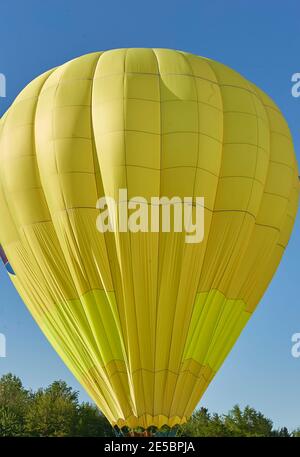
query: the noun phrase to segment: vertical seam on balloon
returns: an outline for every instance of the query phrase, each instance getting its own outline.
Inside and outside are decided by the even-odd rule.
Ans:
[[[217,356],[215,358],[217,361],[214,370],[218,371],[221,366],[229,353],[237,341],[240,336],[242,331],[251,315],[252,314],[247,313],[244,303],[240,303],[242,304],[236,303],[231,304],[231,309],[226,318],[225,315],[224,324],[220,333],[220,340],[225,342],[221,349],[218,353],[215,349],[217,342],[215,339],[214,344],[210,349],[209,354],[215,352]],[[242,318],[244,318],[247,317],[247,322],[241,322]],[[232,333],[235,336],[232,340]]]
[[[126,102],[125,94],[126,74],[126,65],[128,54],[128,49],[125,49],[124,61],[123,76],[123,130],[124,152],[124,163],[125,169],[126,187],[128,192],[128,174],[127,170],[126,149]],[[141,366],[141,356],[139,342],[139,332],[137,318],[137,313],[135,299],[135,292],[133,272],[132,255],[131,233],[129,231],[128,236],[129,240],[130,256],[130,273],[132,288],[132,294],[134,313],[135,317],[136,331],[136,336],[138,344],[138,357]],[[130,369],[131,383],[133,387],[132,393],[134,393],[133,403],[134,405],[136,415],[137,413],[137,409],[135,385],[133,380],[131,366],[131,361],[130,364]],[[124,298],[125,309],[126,307],[126,303],[128,299]],[[144,405],[145,403],[145,394],[143,391],[144,397]],[[122,278],[122,284],[123,282],[123,276]]]
[[[206,350],[201,361],[196,360],[194,353],[194,348],[195,350],[198,342],[199,341],[195,341],[195,334],[197,329],[197,325],[195,325],[195,331],[193,332],[194,338],[193,342],[191,338],[192,348],[194,345],[193,352],[190,357],[201,365],[206,366],[215,374],[215,368],[207,361],[208,355],[211,349],[213,339],[217,329],[227,302],[227,298],[224,296],[221,301],[220,308],[217,315],[213,328],[209,336],[209,340],[207,345]],[[215,289],[212,293],[212,297],[210,300],[209,293],[205,299],[201,311],[198,322],[200,322],[200,316],[202,316],[205,308],[212,306],[212,302],[216,300],[218,303],[219,298]],[[199,328],[196,336],[202,333],[203,328],[205,328],[206,323],[211,317],[208,310]],[[183,414],[186,415],[190,404],[187,404]],[[192,394],[197,387],[196,384],[192,389]],[[204,391],[202,391],[199,401],[202,397]]]
[[[98,66],[100,62],[101,57],[103,54],[103,52],[99,52],[98,58],[95,64],[91,78],[90,105],[89,103],[90,111],[90,116],[91,134],[92,154],[92,158],[93,166],[95,177],[95,181],[97,193],[97,199],[100,196],[99,185],[97,177],[97,172],[96,167],[97,165],[99,172],[99,176],[100,174],[100,166],[98,158],[96,151],[95,139],[93,123],[93,99],[94,87],[95,75],[97,71]]]
[[[129,376],[128,356],[127,355],[125,345],[125,340],[122,327],[121,320],[120,312],[118,304],[116,297],[116,288],[114,278],[111,267],[110,262],[110,258],[108,252],[106,235],[104,232],[103,237],[108,263],[108,266],[110,273],[111,280],[116,301],[116,305],[119,321],[116,325],[120,341],[121,348],[126,369],[126,375]],[[91,109],[91,120],[92,136],[93,158],[94,167],[97,192],[99,191],[96,174],[95,159],[97,160],[99,172],[100,177],[98,178],[102,180],[101,174],[101,169],[98,156],[96,150],[95,152],[96,147],[94,131],[93,124],[93,114],[92,116],[93,108],[93,101],[94,85],[95,75],[100,64],[101,57],[103,56],[104,52],[101,52],[96,63],[92,79],[91,101],[90,105]],[[104,289],[107,296],[108,301],[110,302],[110,300],[106,290]],[[98,193],[98,197],[100,196]],[[102,186],[103,188],[103,181]]]
[[[220,175],[224,158],[223,156],[224,144],[224,109],[223,98],[222,94],[221,85],[217,77],[216,71],[214,70],[212,65],[208,61],[208,59],[203,59],[214,75],[217,84],[216,84],[219,90],[219,93],[222,105],[221,109],[222,115],[222,141],[220,142],[222,146],[220,164],[218,176],[218,180],[215,194],[214,203],[212,207],[212,217],[213,219],[215,209],[216,201],[217,198],[220,181]],[[206,244],[205,251],[203,258],[202,267],[200,276],[199,281],[200,284],[202,279],[203,273],[203,266],[204,266],[207,254],[208,247],[210,239],[210,232],[208,235],[208,239]],[[198,287],[199,289],[199,284]]]
[[[226,299],[223,304],[219,311],[217,318],[216,316],[216,321],[214,325],[214,328],[211,335],[211,340],[212,341],[217,331],[222,318],[222,316],[224,312],[224,307],[227,303],[227,299]],[[207,350],[205,354],[203,360],[203,364],[207,358],[210,351],[211,342],[210,343],[207,348]],[[220,171],[221,171],[223,160],[224,160],[223,153],[224,142],[223,141],[222,152],[222,158],[220,166]],[[219,175],[218,184],[217,183],[216,199],[217,197],[218,191],[220,180],[221,180]],[[220,93],[222,99],[222,92],[220,88]],[[223,109],[223,120],[224,118],[224,107]],[[212,69],[212,65],[208,64],[211,69]],[[227,266],[230,260],[230,259],[227,260]],[[206,248],[208,245],[210,241],[208,240]],[[217,81],[216,72],[215,73],[214,71],[216,79]],[[205,255],[206,257],[207,250],[207,248],[206,251]],[[215,209],[212,211],[215,212]],[[224,129],[224,125],[223,123],[223,127]],[[204,262],[203,260],[203,264],[204,266]]]
[[[63,201],[66,215],[68,222],[70,232],[72,233],[71,227],[72,227],[66,203],[65,197],[62,191],[62,187],[60,182],[58,170],[58,165],[56,149],[55,140],[55,132],[54,113],[54,109],[51,114],[52,118],[52,141],[54,153],[54,159],[56,171],[58,186],[60,190],[61,197]],[[61,71],[61,74],[55,88],[54,94],[52,99],[53,107],[55,107],[55,104],[57,93],[61,79],[62,79],[65,71]],[[80,340],[81,338],[74,325],[75,320],[72,311],[71,314],[71,318],[73,322],[73,326]],[[80,294],[75,284],[74,285],[78,298],[81,302]],[[93,337],[95,345],[96,347],[96,339],[91,328],[91,334]],[[63,253],[63,250],[58,234],[57,237]],[[71,64],[72,60],[63,66],[67,67]],[[70,275],[73,283],[73,277],[70,271]],[[89,320],[86,315],[87,322],[89,325]],[[55,232],[55,224],[52,221]],[[85,277],[87,277],[86,272],[85,273]],[[85,346],[86,342],[82,345]],[[83,305],[82,307],[83,311],[84,309]],[[93,360],[93,357],[90,359]],[[70,315],[69,318],[70,320]]]
[[[154,366],[154,372],[156,368],[157,358],[156,354],[157,350],[157,338],[158,316],[158,311],[160,292],[160,255],[161,245],[160,247],[161,238],[161,234],[159,230],[158,234],[157,247],[157,264],[156,287],[156,292],[155,315],[155,322],[154,345],[154,360],[153,358]],[[159,107],[160,129],[160,170],[159,193],[158,197],[160,198],[161,191],[162,169],[161,171],[163,149],[162,134],[163,130],[162,107],[161,81],[161,76],[159,60],[156,49],[152,49],[153,56],[156,62],[158,77],[159,99]],[[155,411],[156,395],[156,378],[154,374],[153,379],[153,404],[152,415],[154,416]]]
[[[123,136],[124,158],[124,162],[126,185],[127,191],[128,193],[128,182],[127,163],[127,159],[126,155],[127,151],[126,144],[126,106],[125,108],[126,101],[125,94],[126,72],[126,65],[128,54],[128,48],[125,49],[123,64]],[[137,315],[135,303],[134,282],[133,276],[132,255],[131,236],[128,232],[129,245],[130,249],[130,273],[132,288],[132,292],[134,304],[134,309],[136,329],[136,336],[138,344],[138,351],[140,363],[141,365],[140,353],[139,340],[137,319]],[[135,386],[132,374],[132,368],[130,358],[128,360],[129,367],[128,376],[130,379],[131,388],[130,391],[133,396],[132,401],[132,405],[130,405],[134,407],[134,414],[137,415],[137,407]],[[127,343],[127,348],[131,346],[129,333],[127,329],[128,314],[128,310],[126,305],[128,300],[124,293],[124,278],[121,272],[121,278],[123,291],[124,301],[124,309],[126,316],[126,330],[128,342]],[[119,238],[120,240],[120,233]]]
[[[36,138],[35,132],[36,126],[36,116],[37,108],[40,96],[42,91],[50,76],[58,69],[56,68],[52,71],[51,71],[41,86],[37,95],[35,98],[36,100],[34,108],[32,128],[33,136],[33,141],[32,146],[34,150],[35,153],[33,155],[34,158],[39,180],[40,186],[38,187],[41,191],[43,195],[44,200],[48,210],[49,216],[49,222],[53,224],[50,211],[48,204],[42,185],[40,169],[39,167],[37,155]],[[60,297],[64,300],[65,300],[63,296],[59,292],[59,288],[56,288],[56,294],[58,291],[58,296],[56,297],[57,299]],[[48,287],[49,287],[49,283],[47,280],[45,275],[43,273],[42,277],[43,276],[45,280]],[[71,283],[73,286],[76,291],[75,286],[76,285],[72,284],[73,281],[71,279]],[[57,239],[58,243],[59,245],[59,239],[58,241]],[[35,254],[33,257],[35,258]],[[38,263],[36,259],[37,265]],[[55,279],[55,283],[56,285],[56,281]],[[33,250],[32,253],[34,253]],[[67,268],[67,263],[66,266]]]
[[[199,161],[199,150],[200,144],[199,137],[200,133],[199,128],[200,119],[198,91],[192,66],[187,56],[183,52],[179,51],[178,54],[181,55],[186,64],[190,69],[192,77],[197,100],[197,161],[195,171],[192,197],[194,198],[195,189],[197,173],[197,168]],[[177,374],[176,381],[173,390],[173,397],[169,409],[169,418],[171,415],[171,411],[175,400],[177,396],[176,393],[177,388],[180,377],[180,374]],[[174,335],[174,327],[176,315],[178,300],[178,293],[177,296],[174,313],[173,320],[173,324],[171,336],[170,340],[169,355],[171,352]],[[194,308],[195,299],[197,292],[197,285],[196,287],[196,292],[191,308],[190,321],[187,326],[186,337],[187,338],[188,335]],[[182,363],[183,358],[185,351],[186,338],[182,343],[180,359],[180,366]],[[178,284],[178,291],[180,285],[181,273]],[[169,358],[169,367],[170,365],[170,356]],[[187,376],[184,380],[187,381]],[[184,247],[181,249],[184,250]],[[182,267],[181,270],[182,273]]]
[[[97,366],[98,358],[104,362],[104,360],[100,350],[101,349],[98,344],[98,339],[97,332],[92,324],[91,319],[86,311],[86,307],[82,297],[77,291],[79,301],[81,306],[81,310],[86,319],[86,323],[89,328],[89,335],[88,339],[90,339],[93,345],[92,352],[89,341],[85,339],[82,340],[83,347],[86,347],[90,362],[96,367]],[[103,382],[103,387],[105,387],[109,393],[114,408],[121,410],[120,404],[114,393],[109,375],[109,374],[105,368],[103,368],[103,372],[98,374]],[[88,276],[82,263],[81,264],[81,268],[85,274],[85,278],[88,282],[89,288],[93,295],[93,300],[96,300],[95,296],[94,296],[92,287],[88,280]],[[65,205],[65,211],[70,224],[69,229],[72,236],[73,234],[73,228],[71,231],[72,226],[70,222],[68,210],[63,194],[62,195]],[[77,246],[78,252],[77,254],[80,261],[81,257],[79,247],[75,242],[75,249]],[[74,317],[71,309],[68,310],[71,315],[71,319],[76,323],[75,315]],[[105,336],[107,342],[109,341],[106,330],[104,324]],[[100,58],[98,53],[96,53],[98,58],[96,60],[94,69],[96,68],[99,57]],[[90,105],[91,107],[92,95],[92,91],[90,94]],[[97,305],[96,309],[99,316],[101,316]],[[87,372],[85,365],[84,367],[83,374]],[[57,175],[58,175],[57,159],[56,159]],[[55,95],[59,85],[59,82],[56,88]],[[63,76],[63,72],[60,79],[60,81]],[[91,137],[91,144],[93,140]],[[91,127],[92,129],[92,122]]]
[[[256,122],[257,128],[256,127],[257,132],[256,151],[255,166],[254,175],[252,178],[252,184],[250,194],[248,200],[247,206],[245,212],[242,213],[243,215],[242,221],[239,225],[239,229],[238,233],[236,237],[235,245],[237,245],[242,233],[244,224],[246,219],[246,217],[249,207],[252,196],[253,191],[256,172],[257,168],[258,156],[259,147],[258,149],[259,137],[259,132],[257,116],[256,114]],[[230,255],[227,260],[226,264],[224,267],[224,272],[227,272],[228,268],[228,266],[233,256],[233,251],[231,251]],[[250,242],[251,236],[252,233],[255,226],[255,221],[251,230],[249,234],[248,235],[248,242]],[[257,114],[252,97],[252,94],[250,94],[252,104],[254,107],[256,113]],[[219,322],[218,320],[215,330],[216,332],[218,327]],[[223,313],[221,313],[219,317],[221,319]],[[232,278],[231,277],[229,284],[229,286],[232,280]],[[214,332],[212,336],[213,337],[215,332]],[[246,251],[246,247],[244,251],[245,252]]]
[[[55,141],[55,137],[53,136],[53,140],[54,158],[56,170],[58,186],[60,190],[61,196],[64,204],[66,217],[67,217],[69,231],[74,242],[74,237],[73,230],[65,198],[59,177],[57,156],[56,149]],[[77,289],[75,284],[75,288],[84,313],[86,317],[86,321],[90,328],[91,335],[94,343],[93,355],[91,357],[91,361],[94,361],[95,355],[96,357],[95,349],[97,349],[97,339],[95,334],[93,330],[86,312],[85,313],[85,308],[82,303],[81,295]],[[75,330],[79,338],[82,342],[84,347],[87,343],[87,341],[82,340],[74,325],[76,321],[73,314],[71,310],[69,309],[70,314],[69,319],[71,318],[72,326]],[[61,81],[64,75],[64,71],[62,71],[55,89],[53,97],[53,104],[55,107],[55,103],[58,89]],[[89,286],[90,289],[92,289],[90,282],[89,284],[88,276],[83,265],[81,263],[81,269]],[[55,135],[54,110],[52,112],[52,136]],[[79,246],[75,241],[75,248],[79,253]],[[72,64],[72,60],[65,65],[65,70],[68,66]],[[70,271],[70,276],[72,279],[72,275]],[[89,345],[86,347],[90,349]],[[60,246],[61,244],[59,240]]]
[[[205,355],[203,361],[204,364],[211,350],[211,343],[217,332],[224,312],[224,306],[226,306],[227,300],[228,299],[226,299],[223,306],[221,307],[212,332],[211,337],[211,341],[208,347]],[[230,261],[232,257],[232,252],[226,263],[226,267],[224,267],[225,272],[226,271]],[[246,217],[246,213],[245,213],[243,218],[243,222],[240,224],[240,228],[242,228]],[[240,229],[237,239],[240,237],[241,230]],[[223,159],[223,147],[222,149],[222,161]],[[258,148],[256,145],[256,150],[258,153]],[[249,197],[249,201],[250,203],[251,196]],[[220,179],[219,177],[218,185],[219,185]],[[258,127],[257,129],[257,136],[258,134]],[[256,156],[256,162],[257,160],[257,154]],[[209,66],[212,68],[211,64]],[[250,239],[250,234],[249,236],[249,241]],[[258,141],[257,139],[257,143],[258,145]],[[253,188],[253,184],[252,182],[252,186]],[[217,192],[216,195],[217,197]],[[249,207],[249,202],[248,205]]]
[[[122,329],[121,318],[120,319],[120,329],[118,325],[117,327],[119,334],[119,338],[121,333],[122,338],[120,338],[121,346],[122,351],[125,365],[127,367],[126,369],[127,379],[129,390],[129,392],[132,392],[132,380],[130,380],[130,371],[128,363],[128,357],[126,353],[125,340],[124,334]],[[112,273],[110,262],[108,262],[109,266],[109,270],[111,275],[112,282],[114,289],[115,294],[117,290],[117,288],[114,282],[114,277]],[[108,254],[109,250],[107,244],[106,234],[104,234],[104,242],[108,260],[109,260],[109,256]],[[118,304],[117,297],[116,298],[115,296],[116,300],[117,311],[120,317],[120,312]],[[99,164],[99,169],[101,173],[101,171],[100,162]],[[126,315],[126,310],[124,306],[124,311]],[[127,347],[128,345],[128,336],[127,337]],[[123,383],[123,388],[125,388],[125,386]],[[97,157],[99,163],[99,159],[97,155]],[[132,396],[129,397],[132,399]],[[132,405],[129,406],[132,407]],[[100,57],[99,60],[100,62]],[[128,335],[128,331],[127,334]]]
[[[92,155],[93,164],[95,181],[97,191],[97,195],[99,198],[99,186],[98,179],[101,179],[101,173],[100,166],[97,155],[95,149],[96,148],[93,124],[92,108],[93,104],[93,93],[94,77],[102,55],[104,55],[102,51],[99,55],[94,67],[93,72],[91,79],[92,81],[90,97],[90,111],[91,133]],[[126,359],[124,349],[124,340],[121,329],[119,323],[120,319],[119,309],[117,305],[117,310],[119,322],[116,322],[113,310],[112,311],[112,316],[115,323],[120,345],[124,360],[125,365],[126,367]],[[103,378],[103,382],[111,387],[111,378],[109,374],[104,367],[104,371],[107,379],[105,379],[101,376]],[[100,276],[99,280],[101,281],[104,288],[104,292],[110,307],[111,305],[110,298]],[[107,255],[108,265],[110,272],[111,280],[114,287],[112,274],[108,254]],[[105,234],[103,234],[103,238],[105,246],[106,252],[107,254],[107,247],[106,243]],[[97,173],[95,160],[97,160],[97,164],[99,172],[99,177],[97,180]],[[109,339],[107,335],[107,329],[105,329],[105,325],[103,324],[105,330],[106,336],[106,341],[108,345]],[[115,401],[120,409],[121,410],[120,402],[115,397]],[[94,342],[98,345],[97,340]],[[124,385],[122,385],[123,389],[124,391]],[[98,304],[97,307],[98,310]],[[97,312],[100,313],[100,311]]]
[[[80,373],[81,372],[83,371],[82,368],[81,364],[78,364],[78,363],[73,356],[72,352],[68,351],[68,347],[65,347],[66,353],[67,353],[70,360]],[[35,130],[35,126],[36,112],[40,94],[46,82],[50,76],[55,70],[55,68],[49,75],[48,77],[44,82],[40,90],[36,100],[35,109],[34,119],[33,126],[33,130]],[[50,324],[54,331],[54,333],[57,333],[54,326],[51,323],[52,319],[53,321],[52,315],[47,315],[46,313],[46,318]],[[36,147],[35,134],[34,137],[34,142],[33,146],[36,152]],[[39,169],[37,159],[37,154],[35,154],[37,168],[39,172]],[[51,214],[49,208],[48,209],[50,217],[50,221],[53,223],[51,218]],[[73,342],[71,337],[71,345],[74,345],[74,340]],[[47,205],[47,201],[45,195],[44,196],[45,200],[45,201]],[[65,301],[64,297],[61,298]],[[43,192],[42,184],[41,188]],[[55,318],[53,322],[56,322]],[[41,183],[41,180],[39,176],[40,181]],[[70,335],[68,335],[69,339]],[[55,339],[54,337],[54,341],[55,343]]]
[[[297,175],[297,160],[295,154],[293,154],[293,166],[289,166],[285,164],[278,161],[271,160],[271,137],[273,133],[277,134],[281,134],[278,132],[274,131],[269,128],[270,145],[269,150],[270,148],[270,152],[269,169],[271,164],[272,163],[276,163],[281,164],[287,166],[292,169],[293,173]],[[279,110],[276,109],[271,106],[265,104],[254,86],[253,89],[254,93],[252,92],[260,101],[264,109],[267,119],[268,125],[270,126],[270,119],[268,111],[266,108],[271,109],[269,108],[274,109],[277,113],[281,114]],[[292,184],[290,192],[288,199],[287,197],[288,202],[286,211],[285,216],[286,218],[288,215],[289,204],[291,201],[291,196],[295,188]],[[279,235],[278,237],[279,239],[282,232],[282,225],[279,229],[278,227]],[[293,142],[291,136],[290,138],[285,135],[282,135],[290,139],[293,146]],[[265,191],[266,185],[266,181],[265,183],[264,190],[264,194],[265,194],[269,193]]]
[[[258,209],[257,214],[259,214],[264,198],[265,191],[268,178],[270,170],[271,160],[272,155],[271,138],[272,135],[270,119],[269,114],[267,110],[268,105],[265,105],[265,104],[262,98],[256,88],[252,83],[250,87],[254,90],[251,93],[252,101],[255,95],[261,104],[265,112],[268,125],[269,139],[269,147],[268,151],[269,153],[268,168],[266,172],[265,181],[263,188],[261,201]],[[256,224],[256,220],[253,228],[253,232],[254,231],[256,227],[261,224]],[[240,288],[239,294],[240,296],[241,291],[244,286],[244,284],[242,284]],[[280,236],[281,231],[279,228],[279,232],[277,241],[278,241]],[[251,307],[252,311],[254,311],[257,305],[256,303],[255,308]],[[277,246],[277,242],[273,247],[273,251],[274,253],[274,247]],[[251,306],[248,303],[247,307]],[[256,108],[255,106],[255,111],[257,111]],[[273,253],[272,254],[269,255],[273,255]],[[248,279],[247,277],[246,280]]]
[[[215,210],[215,205],[218,193],[219,186],[220,182],[220,175],[224,158],[223,156],[224,142],[224,112],[223,99],[222,94],[221,85],[218,80],[216,73],[213,69],[211,65],[210,65],[205,58],[206,63],[213,73],[217,82],[217,85],[219,89],[219,93],[222,103],[222,117],[223,121],[222,136],[223,134],[222,141],[222,147],[220,165],[217,185],[212,213],[212,218],[210,226],[210,229],[213,223],[213,218]],[[201,272],[199,280],[198,289],[203,275],[203,269],[208,250],[209,243],[210,239],[210,231],[209,233],[202,264]],[[221,308],[220,310],[214,326],[214,330],[212,332],[212,338],[215,332],[221,317],[223,311]],[[208,345],[206,353],[203,358],[205,361],[209,349],[209,345]],[[198,316],[200,317],[202,313]]]
[[[256,151],[255,166],[251,189],[247,204],[246,211],[249,211],[249,208],[253,193],[255,179],[257,171],[258,160],[259,152],[259,127],[258,114],[257,109],[255,105],[253,92],[249,90],[252,104],[256,115],[257,140]],[[244,255],[245,257],[250,241],[251,243],[252,236],[255,230],[257,216],[262,203],[264,191],[266,185],[267,177],[266,173],[266,179],[262,191],[261,199],[256,215],[253,225],[250,230],[249,233],[247,245],[244,250]],[[269,168],[270,166],[270,142],[269,144]],[[246,218],[246,212],[244,215],[242,225],[242,227],[244,223]],[[244,285],[242,284],[239,291],[238,296],[239,296]],[[269,128],[269,123],[267,120],[268,126]],[[246,310],[247,304],[245,308]]]
[[[210,343],[207,348],[205,355],[203,357],[203,362],[204,364],[210,351],[211,342],[215,335],[222,317],[224,309],[223,307],[220,307],[220,309],[214,325],[214,328],[211,335],[211,339]],[[219,176],[216,193],[215,200],[216,201],[220,179],[220,177]],[[207,252],[207,247],[209,243],[209,239],[206,246],[206,250],[205,255],[203,260],[203,264],[204,266],[204,262]],[[223,145],[222,148],[222,157],[220,166],[220,170],[221,172],[223,157]],[[220,88],[220,95],[222,100],[222,93]],[[224,115],[223,116],[223,130],[224,128]],[[216,73],[214,72],[216,80],[217,80]],[[212,66],[208,64],[211,69],[212,69]],[[227,299],[226,301],[225,299],[225,307],[226,305]],[[202,312],[204,308],[203,306],[202,310]],[[195,330],[196,328],[198,326],[195,326]],[[224,113],[224,109],[223,112]]]
[[[1,178],[2,172],[3,174],[1,163],[1,156],[0,158],[0,185],[2,190],[3,198],[4,198],[6,207],[12,223],[17,235],[18,235],[18,240],[16,241],[20,241],[20,233],[18,228],[16,224],[10,208],[8,204],[8,202],[6,192],[3,184],[3,180]],[[4,119],[2,116],[1,121],[2,127],[0,133],[0,153],[2,149],[1,146],[2,132],[4,131],[5,125]],[[6,121],[7,115],[5,117],[5,122]]]
[[[222,92],[220,86],[216,73],[208,62],[207,59],[203,59],[207,65],[211,70],[215,77],[217,87],[219,88],[219,93],[222,104],[222,118],[223,122],[222,133],[222,147],[218,179],[215,195],[214,203],[212,212],[214,213],[215,206],[218,190],[220,179],[220,174],[222,166],[223,159],[224,133],[224,112]],[[198,284],[197,291],[198,291],[201,281],[203,274],[203,269],[208,250],[210,235],[211,231],[208,235],[208,239],[205,248],[205,252],[203,256],[201,271]],[[217,327],[219,319],[221,314],[221,309],[219,315],[215,324],[215,328]],[[204,305],[199,316],[198,321],[199,322],[201,316],[204,309]],[[192,313],[189,324],[189,329],[192,321],[193,313]],[[203,358],[205,361],[206,354]],[[206,355],[209,349],[208,346]],[[185,348],[184,353],[187,349],[189,348]],[[211,226],[213,221],[212,220],[210,226]],[[212,214],[212,219],[213,217],[214,214]],[[196,329],[196,324],[194,329]],[[192,337],[190,341],[192,341]]]
[[[66,308],[63,312],[64,317],[69,325],[74,330],[77,337],[81,342],[83,351],[85,352],[89,359],[89,361],[93,363],[96,355],[93,349],[93,353],[91,356],[89,351],[90,347],[87,341],[81,337],[80,333],[76,330],[76,320],[67,302],[63,296],[62,298],[65,302]],[[84,375],[86,372],[85,362],[80,355],[81,363],[74,359],[74,364],[80,372]],[[59,83],[62,78],[64,73],[62,72],[60,76],[59,80],[56,86],[53,98],[53,104],[55,103],[55,99],[56,95],[59,85]],[[56,152],[55,147],[55,141],[53,141],[55,165],[56,167],[57,175],[58,177],[58,168]],[[71,225],[64,196],[61,190],[61,195],[65,205],[66,213],[69,223],[70,227]],[[72,275],[70,271],[70,278],[74,286],[78,296],[79,301],[81,302],[81,298],[73,281]],[[90,326],[91,334],[93,338],[95,347],[97,347],[96,339]],[[52,132],[54,132],[54,111],[52,114]],[[73,338],[68,330],[67,333],[68,337],[72,342]],[[62,250],[62,247],[58,236],[57,235],[58,242]],[[52,217],[51,218],[53,227],[56,232]],[[86,321],[89,326],[89,320],[86,316]],[[76,347],[75,340],[71,343]],[[60,183],[58,178],[58,182],[60,189],[61,189]],[[84,308],[81,304],[83,310],[84,312]],[[49,209],[50,215],[51,217],[51,213]],[[71,62],[68,62],[69,65]],[[38,99],[37,102],[38,105]],[[63,255],[63,249],[62,252]]]
[[[114,293],[116,289],[114,282],[114,278],[112,273],[111,266],[109,260],[108,249],[106,241],[106,237],[104,233],[104,238],[103,236],[107,256],[108,260],[108,265]],[[94,132],[93,123],[93,117],[92,115],[91,127],[92,125],[93,141],[93,148],[96,148]],[[101,53],[95,67],[94,75],[94,77],[97,70],[99,64],[100,66],[100,61],[101,55],[102,57],[104,53],[105,52]],[[93,77],[93,81],[91,99],[91,110],[93,110],[93,94],[94,80],[97,79]],[[101,176],[101,169],[98,156],[96,153],[96,158],[98,163],[99,173]],[[98,192],[97,180],[95,176],[97,191]],[[119,307],[117,306],[119,317],[120,319]],[[122,338],[124,343],[124,335]],[[95,175],[96,171],[94,166]],[[94,156],[93,158],[93,163],[94,161]],[[102,184],[103,186],[103,182],[102,180]]]
[[[199,129],[200,120],[199,101],[198,90],[195,76],[194,71],[187,54],[181,51],[178,52],[183,56],[183,57],[188,66],[189,66],[193,80],[195,91],[197,103],[197,121],[198,119],[197,126],[197,160],[195,169],[195,173],[193,187],[192,197],[194,198],[195,196],[195,192],[196,180],[199,162],[199,158],[200,140],[199,135],[200,137],[200,127]],[[206,105],[210,106],[212,105],[208,104]]]
[[[64,193],[63,194],[61,183],[59,178],[58,165],[57,154],[55,140],[55,115],[54,117],[55,110],[53,109],[51,113],[52,140],[54,160],[56,172],[58,188],[59,188],[61,197],[63,201],[69,228],[72,227]],[[52,100],[53,108],[55,107],[56,98],[59,86],[64,74],[64,70],[70,65],[71,65],[72,61],[70,61],[60,67],[61,73],[59,79],[56,85]],[[63,253],[63,248],[56,230],[53,220],[54,212],[52,216],[50,209],[49,209],[54,229],[57,235],[58,240]],[[79,299],[80,299],[80,295],[74,282],[74,286],[77,293]],[[72,275],[70,271],[70,276],[73,282]],[[84,272],[86,277],[87,277],[86,272]],[[72,233],[72,230],[69,231]]]
[[[7,193],[4,186],[3,185],[3,181],[1,178],[1,186],[3,190],[3,196],[4,196],[7,208],[17,232],[19,237],[19,241],[21,241],[23,230],[21,230],[21,227],[17,226],[16,222],[15,221],[15,217],[13,217],[12,213],[8,204]],[[1,131],[1,137],[6,125],[7,119],[11,113],[11,110],[8,110],[5,114],[1,119],[3,123]],[[48,71],[48,73],[47,77],[41,86],[39,93],[43,89],[44,85],[50,76],[56,69],[56,68],[53,69]],[[36,110],[37,101],[38,101],[39,94],[34,98],[36,99],[35,110]],[[50,211],[49,213],[49,220],[51,220]],[[2,169],[2,167],[1,166],[0,169],[0,173]],[[38,187],[42,189],[42,186]],[[37,168],[38,170],[38,165]]]

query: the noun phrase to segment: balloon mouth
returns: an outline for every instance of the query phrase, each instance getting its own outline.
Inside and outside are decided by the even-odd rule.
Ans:
[[[174,436],[174,432],[176,434],[179,426],[187,423],[188,417],[184,416],[180,417],[178,416],[168,417],[164,415],[151,416],[146,414],[139,417],[131,416],[126,419],[119,419],[115,422],[111,423],[115,431],[116,435],[125,436]]]
[[[116,437],[176,437],[178,429],[178,425],[171,427],[166,425],[160,428],[154,427],[156,426],[151,426],[147,428],[138,428],[140,427],[134,428],[124,427],[120,428],[115,424],[114,430]]]
[[[15,273],[11,265],[8,260],[6,255],[1,245],[0,246],[0,256],[3,263],[7,271],[10,275],[15,275]]]

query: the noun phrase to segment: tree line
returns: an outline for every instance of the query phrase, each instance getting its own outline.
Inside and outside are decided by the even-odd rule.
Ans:
[[[94,405],[86,402],[79,402],[78,393],[70,387],[63,381],[56,381],[45,388],[41,388],[35,391],[25,389],[19,377],[10,373],[3,375],[0,379],[0,436],[63,437],[71,436],[94,437],[100,436],[113,437],[115,433],[108,421]],[[208,437],[212,436],[219,437],[268,437],[272,436],[295,437],[300,437],[300,428],[289,433],[288,428],[274,429],[272,421],[260,412],[248,406],[243,409],[236,405],[226,414],[222,415],[211,413],[205,408],[199,408],[185,425],[178,428],[176,435],[190,437],[199,436]]]

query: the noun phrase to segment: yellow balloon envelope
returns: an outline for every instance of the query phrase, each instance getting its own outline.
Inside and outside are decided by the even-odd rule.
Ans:
[[[277,268],[290,236],[297,211],[299,190],[297,165],[289,129],[279,110],[270,98],[236,72],[215,61],[183,52],[164,49],[121,49],[89,54],[75,59],[38,77],[23,90],[0,121],[0,242],[11,266],[10,277],[37,323],[61,357],[113,425],[135,427],[183,424],[191,414],[252,314]],[[183,232],[170,231],[134,232],[119,231],[102,233],[95,227],[99,211],[95,203],[102,196],[118,197],[119,189],[127,189],[129,199],[140,196],[149,202],[152,196],[204,197],[204,237],[201,243],[187,243]]]

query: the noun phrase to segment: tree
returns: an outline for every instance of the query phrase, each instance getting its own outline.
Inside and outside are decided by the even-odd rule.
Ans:
[[[55,381],[47,389],[39,389],[32,398],[31,406],[27,412],[26,419],[26,431],[29,436],[72,436],[75,434],[78,406],[78,393],[74,391],[63,381]]]
[[[272,433],[272,436],[279,437],[290,437],[294,435],[291,435],[286,427],[283,427],[278,430],[274,430]]]
[[[228,436],[228,433],[224,424],[221,417],[217,414],[211,415],[206,408],[200,408],[199,410],[195,411],[190,419],[186,424],[181,427],[178,434],[182,436],[190,436],[188,437],[197,436],[201,436],[205,437],[212,436]]]
[[[10,373],[0,377],[0,436],[108,436],[114,436],[114,432],[110,424],[97,407],[89,403],[78,403],[78,393],[62,381],[55,381],[49,387],[38,389],[35,393],[24,388],[20,379]],[[226,415],[213,414],[203,407],[194,412],[192,416],[185,425],[178,427],[177,435],[191,437],[195,436],[206,437],[224,437],[228,436],[247,437],[279,437],[300,437],[300,428],[290,433],[286,427],[279,429],[273,429],[273,423],[260,412],[247,405],[243,411],[237,404]],[[163,431],[168,433],[168,428]]]
[[[201,408],[193,414],[190,420],[183,426],[179,429],[179,434],[183,436],[199,436],[204,437],[211,436],[215,437],[224,436],[240,437],[271,436],[290,436],[286,427],[279,430],[273,430],[273,424],[271,420],[267,418],[261,413],[252,408],[247,405],[242,411],[238,405],[237,405],[225,415],[210,414],[206,408]]]
[[[107,420],[99,410],[94,406],[88,403],[82,403],[79,407],[77,415],[76,428],[75,432],[76,436],[94,437],[109,436],[114,436],[113,430],[111,426]]]
[[[21,380],[10,373],[2,376],[0,379],[0,436],[20,436],[24,435],[25,418],[30,400],[30,392],[24,389]]]
[[[291,436],[295,437],[299,437],[300,439],[300,428],[298,428],[293,431]]]
[[[265,417],[262,413],[257,411],[253,408],[246,406],[243,412],[238,405],[235,405],[231,411],[226,415],[224,417],[224,424],[231,436],[254,436],[266,436],[264,437],[272,436],[272,432],[273,424],[271,420]]]

